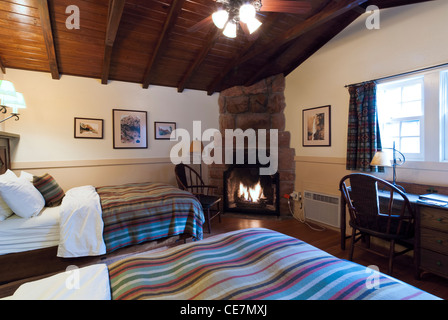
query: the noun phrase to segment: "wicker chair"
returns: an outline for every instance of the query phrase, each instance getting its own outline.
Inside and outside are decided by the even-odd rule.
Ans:
[[[180,189],[188,191],[195,195],[201,203],[208,226],[208,233],[211,233],[211,221],[213,218],[218,217],[221,223],[221,212],[220,207],[221,197],[213,194],[217,188],[216,186],[206,185],[200,175],[191,167],[182,163],[175,166],[175,174],[178,186]]]
[[[353,228],[349,260],[353,260],[354,245],[361,239],[367,240],[367,247],[361,247],[371,252],[380,253],[370,249],[370,236],[376,237],[390,241],[390,245],[389,254],[385,256],[389,258],[388,269],[388,274],[392,274],[394,257],[410,251],[414,249],[414,240],[413,242],[414,231],[415,215],[412,207],[405,193],[391,183],[371,175],[359,173],[355,173],[346,176],[341,179],[339,187],[343,197],[347,205],[350,217],[349,225]],[[389,195],[389,199],[388,203],[381,204],[378,195],[378,190],[382,190]],[[405,247],[405,251],[395,252],[395,244],[399,244]]]

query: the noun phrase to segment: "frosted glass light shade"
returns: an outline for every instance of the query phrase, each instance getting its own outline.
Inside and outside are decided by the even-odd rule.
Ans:
[[[226,23],[228,20],[229,16],[228,12],[222,9],[219,10],[212,14],[212,19],[217,28],[223,29],[226,24]]]
[[[16,92],[13,83],[9,81],[5,80],[0,80],[0,99],[1,104],[4,104],[4,100],[8,98],[15,99],[16,97]]]
[[[229,21],[226,26],[223,32],[224,35],[230,38],[235,38],[237,34],[237,26],[233,21]]]
[[[257,30],[262,24],[260,21],[255,18],[251,18],[246,24],[248,28],[250,34],[251,34]]]
[[[5,97],[2,104],[13,109],[13,113],[18,113],[18,109],[25,108],[26,108],[26,105],[25,100],[22,93],[16,92],[16,96],[14,97],[9,96]]]
[[[255,8],[253,5],[249,4],[245,4],[241,6],[239,12],[240,20],[245,23],[247,23],[253,19],[255,18],[256,12]]]

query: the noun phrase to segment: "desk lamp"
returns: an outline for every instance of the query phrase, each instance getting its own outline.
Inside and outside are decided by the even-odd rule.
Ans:
[[[393,148],[383,148],[386,149],[393,150],[392,153],[393,156],[392,161],[392,165],[391,162],[390,155],[382,150],[376,152],[370,164],[372,166],[388,166],[386,167],[392,166],[393,168],[393,185],[400,188],[401,189],[405,192],[404,188],[401,186],[396,184],[396,166],[400,166],[404,164],[405,162],[405,156],[399,151],[395,148],[395,141],[393,144]],[[395,156],[398,152],[399,157]]]

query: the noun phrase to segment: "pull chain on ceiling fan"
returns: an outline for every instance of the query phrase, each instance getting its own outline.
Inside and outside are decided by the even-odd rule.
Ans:
[[[223,34],[230,38],[235,38],[237,35],[238,23],[247,35],[250,35],[256,31],[262,24],[256,17],[257,12],[277,12],[297,14],[306,14],[312,9],[311,4],[307,1],[295,1],[273,0],[215,0],[219,5],[219,9],[210,16],[197,23],[189,29],[190,32],[194,32],[209,24],[212,21],[218,29],[223,29]]]

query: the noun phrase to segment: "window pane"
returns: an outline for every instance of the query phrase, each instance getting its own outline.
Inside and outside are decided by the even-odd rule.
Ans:
[[[391,123],[386,123],[384,126],[383,134],[388,137],[398,137],[400,132],[400,123],[398,122],[389,122]]]
[[[403,153],[420,153],[420,138],[416,138],[414,137],[412,138],[402,138],[401,141],[401,147],[399,150]]]
[[[414,101],[418,101],[422,99],[422,85],[423,84],[419,83],[417,84],[403,87],[402,96],[402,101],[405,102]]]
[[[420,136],[420,121],[418,120],[414,120],[416,121],[403,121],[401,125],[401,136],[407,137],[411,136],[415,137],[416,136]]]
[[[401,113],[401,117],[420,116],[422,115],[422,102],[420,101],[413,101],[411,102],[406,102],[402,104]]]

